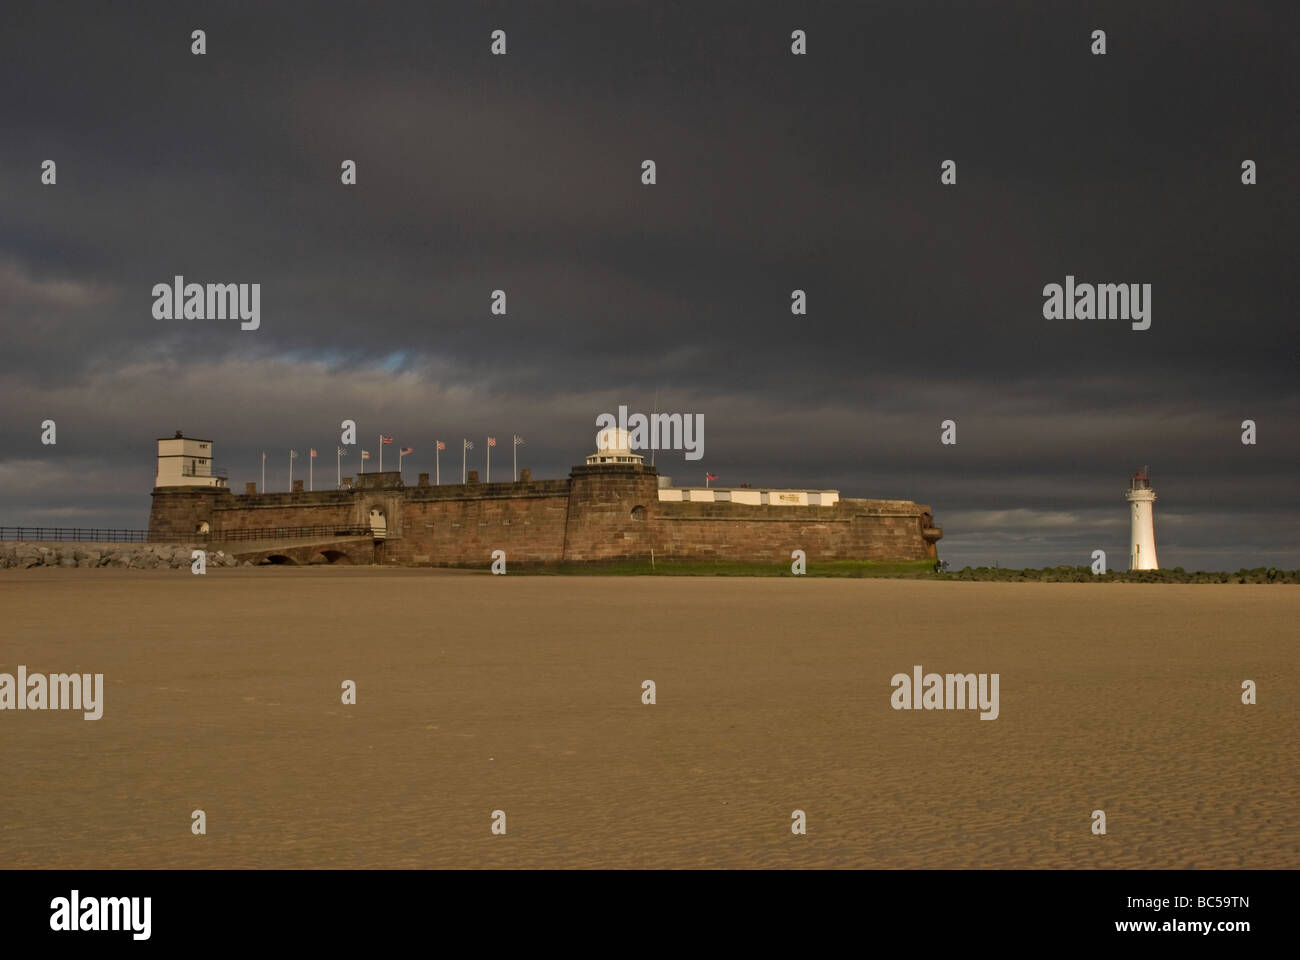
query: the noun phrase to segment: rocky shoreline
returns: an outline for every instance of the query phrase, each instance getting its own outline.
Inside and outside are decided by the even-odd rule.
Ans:
[[[45,567],[90,568],[103,567],[145,569],[190,569],[193,549],[202,549],[201,545],[102,543],[44,543],[0,541],[0,569]],[[251,561],[241,561],[223,551],[208,552],[206,567],[251,566]]]

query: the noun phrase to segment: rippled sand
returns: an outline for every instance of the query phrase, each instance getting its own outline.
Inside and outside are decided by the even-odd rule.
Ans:
[[[274,568],[209,572],[37,570],[0,573],[0,671],[105,673],[105,717],[92,723],[73,713],[0,711],[0,863],[35,867],[402,866],[1300,867],[1300,590],[1292,586],[942,583],[856,580],[523,577],[408,570]],[[892,711],[890,677],[919,663],[928,671],[1000,673],[1000,719],[981,722],[972,711]],[[208,835],[190,835],[190,812],[207,811]],[[1241,680],[1258,682],[1259,704],[1241,705]],[[1092,810],[1106,810],[1108,835],[1090,834]],[[808,836],[791,835],[794,809],[807,811]],[[491,812],[506,811],[508,835],[490,834]],[[358,683],[357,705],[340,703],[342,680]],[[644,679],[657,682],[657,705],[640,703]]]

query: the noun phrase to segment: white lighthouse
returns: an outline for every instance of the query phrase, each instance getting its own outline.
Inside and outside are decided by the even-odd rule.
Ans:
[[[1153,503],[1157,498],[1150,485],[1147,468],[1143,468],[1132,477],[1130,487],[1125,496],[1131,506],[1131,533],[1130,570],[1158,570],[1153,524]]]

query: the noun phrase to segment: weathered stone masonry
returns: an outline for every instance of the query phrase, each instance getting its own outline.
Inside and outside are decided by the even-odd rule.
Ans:
[[[898,561],[934,559],[941,532],[934,524],[929,507],[906,500],[841,499],[832,506],[782,506],[660,501],[658,471],[642,464],[591,464],[574,467],[568,479],[501,483],[405,486],[398,472],[359,475],[354,490],[235,495],[224,487],[155,487],[149,529],[158,536],[193,537],[206,523],[215,541],[224,533],[284,527],[369,527],[377,515],[383,518],[383,539],[375,557],[383,562],[419,565],[486,566],[493,550],[504,550],[510,563],[531,564],[657,557],[764,563],[789,563],[792,550],[805,550],[809,562],[847,560]]]

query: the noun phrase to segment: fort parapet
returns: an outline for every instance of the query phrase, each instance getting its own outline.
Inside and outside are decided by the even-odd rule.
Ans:
[[[233,494],[226,486],[159,486],[154,488],[149,533],[159,536],[206,536],[215,541],[244,539],[275,528],[370,532],[377,562],[436,566],[484,566],[494,550],[504,550],[510,563],[539,564],[650,558],[711,560],[762,564],[789,563],[794,549],[803,550],[810,563],[837,561],[917,561],[936,558],[936,541],[942,537],[928,506],[904,500],[839,498],[836,491],[789,491],[711,490],[707,501],[664,484],[654,467],[638,462],[606,462],[594,456],[561,479],[511,482],[406,486],[399,471],[361,474],[350,488],[325,491]]]

